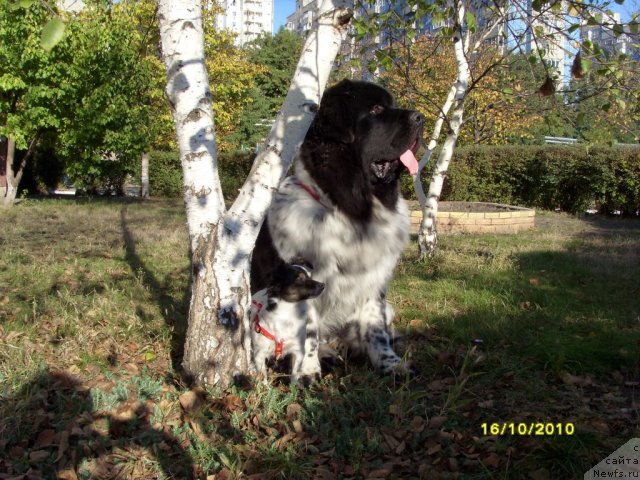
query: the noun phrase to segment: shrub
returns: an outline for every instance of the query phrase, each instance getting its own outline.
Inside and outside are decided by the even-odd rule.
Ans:
[[[455,151],[443,188],[441,199],[453,201],[485,201],[514,204],[549,209],[559,208],[572,213],[582,212],[594,204],[605,214],[619,209],[626,215],[633,215],[640,207],[640,147],[616,146],[612,147],[558,146],[474,146],[461,148]],[[416,198],[409,183],[404,181],[403,192],[411,198]],[[430,173],[423,180],[428,184]]]
[[[181,197],[183,192],[182,170],[178,152],[153,151],[150,155],[149,169],[150,185],[150,192],[152,196],[175,197]],[[224,197],[227,202],[231,202],[237,196],[238,190],[243,184],[251,168],[255,154],[241,152],[229,153],[219,152],[218,157],[220,179]]]
[[[151,151],[149,159],[149,187],[151,196],[170,197],[182,197],[182,171],[178,152],[156,151]]]

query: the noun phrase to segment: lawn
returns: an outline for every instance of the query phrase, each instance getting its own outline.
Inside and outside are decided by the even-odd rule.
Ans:
[[[398,347],[420,370],[416,379],[402,381],[386,378],[353,360],[327,374],[320,383],[307,390],[282,385],[223,391],[190,391],[180,378],[179,362],[189,295],[189,267],[184,212],[180,201],[27,200],[1,216],[0,248],[0,478],[129,478],[133,479],[344,478],[575,479],[627,441],[639,436],[640,310],[640,221],[573,216],[538,211],[536,230],[516,235],[441,236],[437,256],[420,264],[414,244],[405,252],[388,295],[398,314],[395,328],[405,336]],[[516,434],[538,421],[550,435]]]

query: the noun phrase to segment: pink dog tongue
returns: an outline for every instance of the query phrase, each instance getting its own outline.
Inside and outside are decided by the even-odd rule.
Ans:
[[[402,154],[399,158],[401,162],[405,165],[411,175],[417,174],[418,168],[418,163],[416,158],[412,151],[409,149]]]

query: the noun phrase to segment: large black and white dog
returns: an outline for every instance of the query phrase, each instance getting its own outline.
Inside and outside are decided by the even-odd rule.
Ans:
[[[388,309],[385,298],[386,290],[397,261],[408,240],[409,218],[407,207],[399,192],[399,177],[406,167],[412,174],[418,169],[415,155],[422,138],[424,118],[419,112],[396,108],[391,93],[372,83],[344,80],[326,91],[316,116],[301,147],[294,175],[285,179],[278,189],[252,256],[252,288],[254,292],[268,286],[271,273],[280,265],[301,257],[314,264],[314,279],[325,283],[325,292],[310,302],[317,312],[318,326],[307,325],[308,341],[339,339],[352,349],[368,354],[372,364],[386,372],[401,373],[405,368],[390,344]],[[305,372],[321,373],[318,355],[305,356]]]

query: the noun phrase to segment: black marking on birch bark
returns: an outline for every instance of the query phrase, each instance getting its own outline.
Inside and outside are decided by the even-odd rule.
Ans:
[[[185,30],[188,28],[195,29],[195,28],[194,24],[190,21],[185,21],[180,29]]]
[[[220,313],[220,318],[221,322],[220,322],[225,329],[236,331],[239,325],[239,318],[235,310],[231,309],[226,309]]]
[[[188,122],[195,122],[200,120],[204,114],[203,110],[198,109],[194,109],[187,115],[183,121],[183,125],[187,123]]]
[[[317,112],[319,108],[318,104],[314,102],[306,102],[299,106],[302,110],[308,113],[313,113],[313,114],[317,113]]]
[[[342,11],[338,14],[337,18],[337,22],[339,27],[343,27],[349,24],[354,15],[354,13],[352,9],[346,9],[346,11]]]
[[[265,149],[266,150],[270,152],[274,153],[280,157],[281,156],[281,152],[278,148],[273,145],[267,145]]]
[[[212,191],[212,189],[206,187],[202,187],[200,190],[196,191],[193,187],[189,187],[195,197],[200,198],[202,198],[208,196]]]
[[[201,159],[202,157],[207,155],[207,152],[203,151],[199,151],[201,152],[195,152],[189,153],[185,155],[184,159],[186,162],[190,162],[196,160]]]
[[[266,183],[260,183],[259,185],[266,190],[277,191],[278,187],[277,184],[275,187],[267,185]]]

